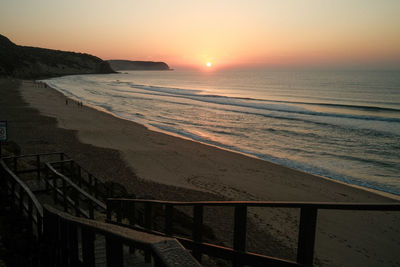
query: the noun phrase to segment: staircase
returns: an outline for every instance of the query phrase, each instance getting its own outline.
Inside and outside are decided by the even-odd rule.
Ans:
[[[0,181],[3,191],[1,195],[10,200],[11,208],[27,218],[29,231],[41,249],[36,260],[28,265],[37,266],[199,266],[198,262],[175,239],[137,231],[106,223],[106,206],[103,201],[107,192],[103,192],[98,187],[99,181],[83,170],[63,153],[52,153],[50,154],[27,155],[0,159]],[[86,181],[82,176],[83,172],[88,174]]]

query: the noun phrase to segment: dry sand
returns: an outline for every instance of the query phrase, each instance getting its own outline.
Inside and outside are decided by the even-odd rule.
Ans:
[[[85,106],[81,107],[71,100],[66,106],[66,97],[51,88],[37,87],[33,82],[24,81],[19,89],[24,100],[32,107],[45,116],[56,118],[58,127],[75,131],[80,142],[96,147],[117,151],[130,169],[143,180],[194,190],[189,192],[203,191],[235,200],[313,201],[342,202],[390,202],[396,200],[370,192],[261,160],[187,140],[152,131],[143,126]],[[316,256],[318,265],[338,266],[400,266],[400,215],[387,212],[321,211],[318,216],[318,222],[316,242]],[[253,209],[249,210],[251,219],[261,229],[267,232],[286,246],[294,250],[297,243],[298,210],[280,209]],[[129,185],[129,180],[123,182]]]

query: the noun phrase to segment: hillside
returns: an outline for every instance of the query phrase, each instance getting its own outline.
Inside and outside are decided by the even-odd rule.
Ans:
[[[170,70],[169,66],[166,63],[162,62],[144,61],[140,61],[120,60],[107,60],[107,61],[113,69],[117,71],[120,70]]]
[[[17,45],[10,41],[7,37],[0,35],[0,76],[9,76],[18,78],[31,79],[46,77],[51,77],[63,75],[80,74],[111,73],[115,72],[111,68],[108,63],[92,55],[72,52],[68,52],[41,48],[22,46]]]

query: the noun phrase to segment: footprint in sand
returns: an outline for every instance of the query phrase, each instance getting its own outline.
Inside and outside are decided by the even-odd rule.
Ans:
[[[233,199],[238,200],[258,200],[256,197],[246,192],[232,187],[222,183],[217,180],[214,180],[207,178],[199,176],[192,176],[186,179],[186,181],[190,184],[200,189],[205,190],[212,193]]]

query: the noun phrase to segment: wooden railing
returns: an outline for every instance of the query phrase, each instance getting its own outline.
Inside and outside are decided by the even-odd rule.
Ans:
[[[69,178],[55,170],[51,163],[45,163],[45,167],[44,171],[45,173],[44,178],[47,191],[51,191],[52,193],[54,203],[62,205],[65,211],[68,211],[71,207],[77,217],[83,216],[87,218],[94,219],[94,211],[97,210],[101,212],[105,213],[106,209],[106,205],[85,191],[79,186],[70,180]],[[86,205],[83,209],[83,202]]]
[[[142,250],[152,257],[156,266],[201,266],[180,244],[176,239],[133,230],[118,226],[84,218],[80,218],[55,209],[49,206],[43,207],[36,197],[28,187],[7,165],[4,160],[8,162],[17,173],[24,174],[36,173],[38,179],[42,178],[52,182],[48,183],[49,188],[52,187],[53,198],[56,194],[57,202],[60,195],[64,202],[67,195],[67,202],[71,200],[75,208],[77,202],[69,199],[68,194],[63,194],[67,188],[74,190],[82,198],[104,210],[105,206],[81,189],[66,177],[55,170],[48,164],[44,164],[40,161],[43,157],[57,155],[64,158],[64,153],[50,153],[52,154],[29,155],[19,156],[15,159],[12,157],[0,158],[0,184],[17,210],[29,220],[31,231],[40,245],[40,255],[35,263],[38,266],[95,266],[95,237],[99,235],[105,237],[106,267],[118,267],[124,265],[124,246]],[[36,168],[22,170],[18,168],[20,158],[36,158]],[[57,186],[57,180],[61,180],[61,191]],[[85,214],[80,210],[74,209],[80,215]],[[49,174],[54,176],[50,179]]]
[[[58,160],[63,161],[70,158],[64,153],[60,152],[56,152],[54,153],[28,154],[24,155],[8,157],[2,157],[2,159],[13,173],[18,176],[25,174],[35,173],[38,180],[40,180],[43,172],[45,168],[43,163],[46,162]],[[19,166],[21,161],[29,164],[30,168],[22,168]]]
[[[109,222],[130,227],[134,229],[139,228],[136,224],[135,211],[139,205],[144,205],[144,227],[148,232],[160,234],[160,231],[153,231],[152,212],[157,205],[162,211],[163,209],[165,218],[164,222],[165,224],[161,233],[167,236],[173,236],[179,240],[185,247],[193,251],[193,255],[201,262],[201,255],[204,254],[232,261],[233,266],[247,265],[266,266],[266,265],[277,266],[298,266],[305,265],[309,266],[313,264],[314,254],[314,246],[316,230],[318,210],[358,210],[381,211],[400,211],[400,204],[396,203],[392,204],[370,204],[348,203],[321,203],[299,202],[272,202],[238,201],[223,201],[183,202],[163,201],[136,199],[107,199],[107,218]],[[266,208],[289,208],[300,209],[300,219],[298,235],[298,239],[297,258],[296,262],[252,253],[246,251],[246,235],[247,211],[249,207]],[[203,215],[204,207],[212,207],[234,207],[234,213],[233,247],[229,248],[203,242]],[[174,218],[174,207],[192,207],[193,213],[193,223],[191,231],[191,238],[184,237],[175,235],[173,228]]]
[[[12,205],[16,207],[22,215],[28,217],[28,223],[29,231],[35,236],[37,240],[40,240],[42,233],[42,228],[43,210],[42,206],[36,197],[26,185],[23,181],[22,181],[10,170],[2,159],[0,159],[0,184],[7,195],[11,201]]]
[[[150,251],[154,260],[155,266],[185,266],[189,267],[194,266],[201,266],[190,254],[176,239],[164,237],[128,229],[127,228],[83,218],[79,218],[57,210],[45,205],[44,212],[44,228],[43,237],[47,245],[47,266],[82,266],[95,266],[95,235],[102,235],[105,237],[106,255],[106,265],[109,267],[122,267],[124,264],[124,254],[123,246],[132,247],[143,250]],[[79,251],[78,240],[82,240],[82,261],[79,257]]]
[[[359,210],[382,211],[400,211],[400,204],[323,203],[293,202],[256,202],[252,201],[192,202],[181,202],[135,199],[108,199],[106,206],[91,195],[84,191],[79,185],[79,178],[82,186],[86,181],[90,187],[95,184],[94,179],[84,179],[82,175],[78,175],[78,180],[73,181],[54,168],[53,164],[43,164],[42,159],[56,158],[61,166],[68,164],[75,164],[62,153],[49,153],[51,154],[27,155],[0,159],[0,166],[1,182],[5,185],[6,191],[22,214],[29,218],[32,231],[39,241],[46,230],[50,237],[56,233],[58,243],[50,245],[50,249],[54,248],[55,262],[67,260],[71,267],[77,258],[75,237],[68,240],[69,233],[74,233],[78,226],[80,230],[85,261],[90,265],[93,261],[92,252],[93,245],[91,239],[95,233],[111,236],[107,251],[109,266],[118,266],[122,261],[120,246],[124,243],[144,249],[147,257],[156,253],[150,244],[145,245],[140,242],[135,245],[124,236],[124,231],[128,231],[126,227],[149,232],[151,237],[157,235],[174,237],[182,243],[186,248],[191,250],[196,258],[201,261],[203,254],[231,261],[234,266],[248,265],[263,266],[295,266],[312,265],[314,258],[314,248],[318,210]],[[300,210],[300,219],[298,237],[297,260],[293,261],[253,253],[246,251],[247,231],[247,215],[249,207],[266,208],[291,208]],[[48,189],[52,191],[54,200],[63,206],[64,210],[72,209],[77,216],[93,218],[93,213],[95,208],[103,210],[107,207],[107,221],[126,228],[116,228],[120,233],[106,233],[110,225],[106,224],[99,228],[94,225],[89,226],[85,224],[93,221],[87,221],[83,218],[77,218],[64,213],[56,212],[49,208],[44,210],[35,196],[15,173],[25,175],[34,173],[39,181],[45,179]],[[204,242],[204,232],[203,215],[205,207],[230,207],[234,209],[234,216],[233,243],[232,247],[225,247],[210,243]],[[190,236],[181,236],[174,231],[174,222],[177,207],[188,207],[193,210],[193,222]],[[152,215],[157,207],[164,212],[163,229],[153,229],[154,219]],[[138,227],[136,213],[139,205],[143,205],[143,223]],[[28,169],[22,169],[19,162],[22,158],[29,162]],[[82,201],[86,203],[87,213],[83,208]],[[56,219],[56,225],[55,229],[50,229]],[[87,227],[93,227],[90,231],[86,231]],[[119,235],[117,242],[114,234]],[[49,220],[45,222],[47,213]]]
[[[85,189],[87,192],[96,198],[101,200],[105,202],[108,196],[113,196],[113,188],[102,188],[105,190],[100,190],[101,181],[84,168],[82,167],[72,159],[67,159],[67,160],[48,162],[55,170],[59,171],[59,173],[63,174],[69,178],[76,184],[81,188]]]

